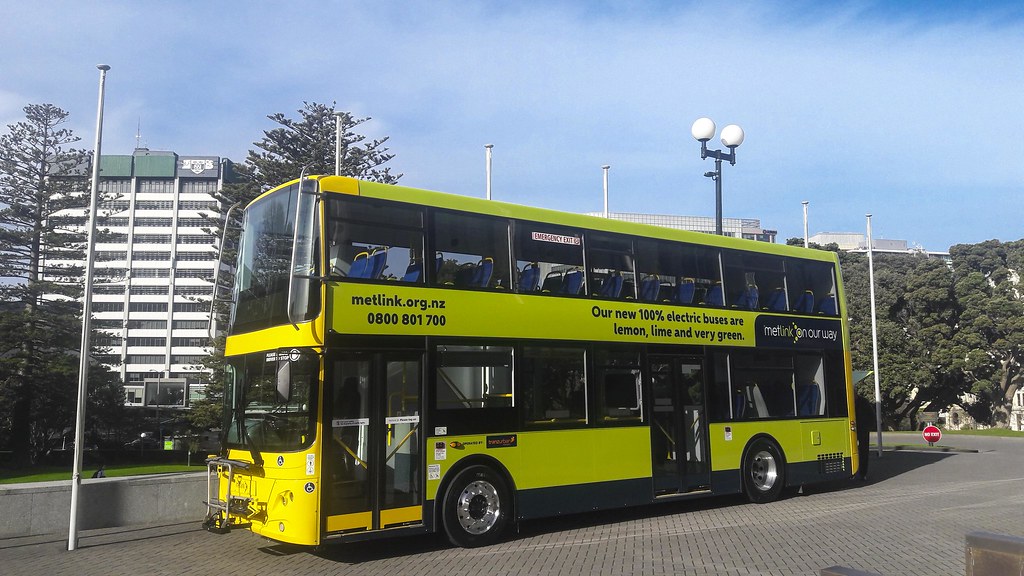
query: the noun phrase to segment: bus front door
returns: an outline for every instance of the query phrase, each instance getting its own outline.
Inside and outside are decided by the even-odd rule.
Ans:
[[[650,372],[653,382],[652,459],[655,495],[665,495],[698,491],[710,489],[710,466],[708,453],[707,426],[704,397],[705,389],[703,359],[696,356],[664,355],[651,355],[650,360]]]
[[[332,534],[383,529],[422,523],[423,497],[421,462],[422,429],[421,424],[421,355],[414,353],[381,352],[337,356],[332,361],[324,397],[323,502],[325,533]]]

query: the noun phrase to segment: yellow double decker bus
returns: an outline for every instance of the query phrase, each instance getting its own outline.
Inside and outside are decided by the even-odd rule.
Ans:
[[[245,210],[226,350],[229,365],[222,451],[210,460],[209,528],[219,530],[243,526],[272,540],[305,545],[442,530],[459,547],[492,544],[515,522],[541,517],[740,492],[756,503],[774,501],[784,489],[852,476],[856,463],[849,346],[838,261],[833,253],[637,224],[331,176],[316,176],[288,183],[257,198]]]

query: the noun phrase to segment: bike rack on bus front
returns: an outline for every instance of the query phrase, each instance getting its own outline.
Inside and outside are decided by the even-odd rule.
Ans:
[[[208,510],[203,525],[207,530],[217,532],[227,532],[232,527],[231,516],[247,518],[251,515],[250,505],[253,499],[249,497],[233,496],[231,492],[236,469],[243,472],[250,473],[252,463],[218,457],[207,459],[208,470],[207,503]],[[219,484],[223,470],[227,469],[226,488],[223,500],[219,498]],[[213,482],[213,478],[217,478],[217,482]]]

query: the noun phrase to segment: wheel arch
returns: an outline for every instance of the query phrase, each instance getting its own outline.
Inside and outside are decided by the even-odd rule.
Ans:
[[[751,437],[747,442],[742,452],[741,459],[741,464],[745,461],[753,445],[760,440],[767,440],[774,444],[778,449],[781,456],[783,464],[788,464],[788,458],[780,442],[774,437],[768,433],[764,432],[760,432]]]
[[[436,532],[442,529],[444,498],[449,486],[462,471],[474,466],[484,466],[495,471],[504,482],[511,495],[512,512],[511,517],[512,521],[517,521],[518,501],[518,495],[514,481],[510,472],[500,461],[491,456],[480,454],[474,454],[461,459],[444,474],[439,485],[433,501],[433,524],[432,529]]]

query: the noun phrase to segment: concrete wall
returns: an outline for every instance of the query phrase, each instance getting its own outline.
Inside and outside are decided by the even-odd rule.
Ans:
[[[117,478],[83,479],[79,494],[78,526],[80,530],[125,526],[193,521],[201,522],[206,514],[207,478],[206,473],[187,473]],[[68,533],[70,520],[71,485],[70,481],[0,485],[0,538],[62,533]]]

